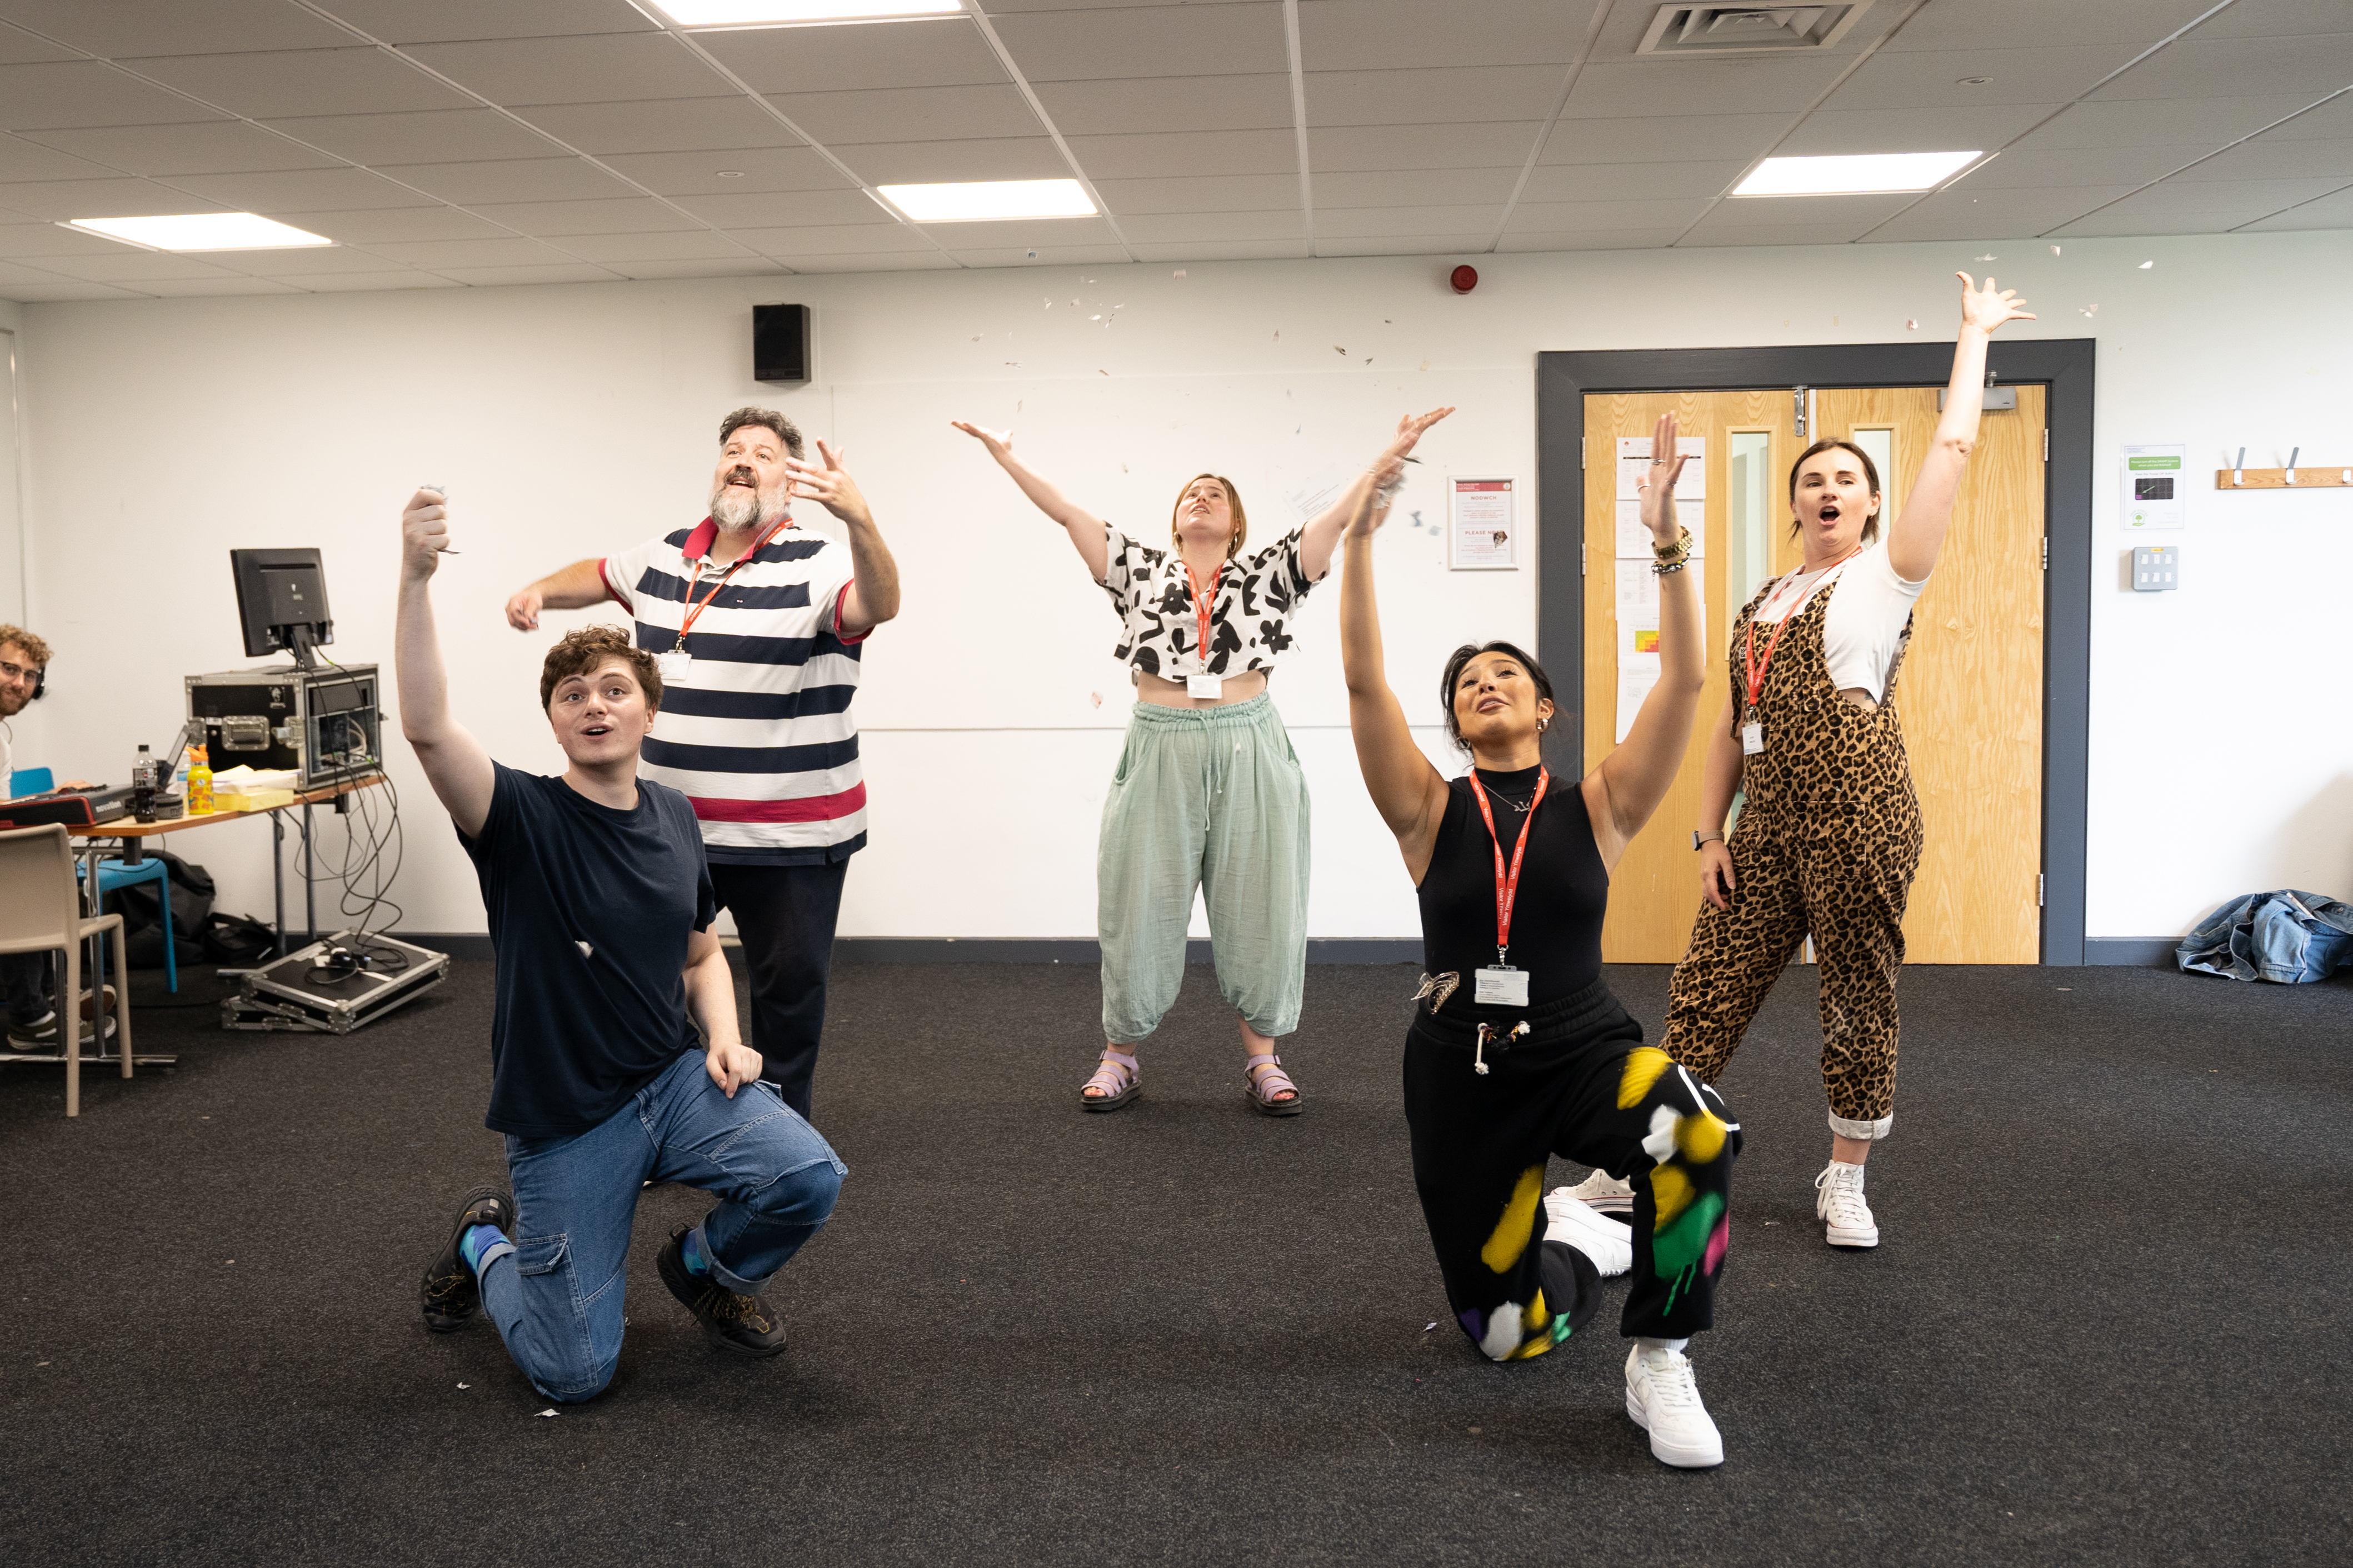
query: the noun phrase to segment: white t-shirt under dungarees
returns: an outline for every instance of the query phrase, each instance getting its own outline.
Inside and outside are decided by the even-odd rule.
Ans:
[[[1885,684],[1915,602],[1926,586],[1927,579],[1908,582],[1894,571],[1883,538],[1839,565],[1808,574],[1794,573],[1781,578],[1755,615],[1755,623],[1769,626],[1802,611],[1817,591],[1833,579],[1838,585],[1825,610],[1823,631],[1824,652],[1831,683],[1840,691],[1861,688],[1875,703],[1883,700]]]

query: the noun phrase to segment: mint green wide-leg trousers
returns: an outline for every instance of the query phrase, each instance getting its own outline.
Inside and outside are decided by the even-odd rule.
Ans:
[[[1278,1037],[1296,1030],[1303,994],[1310,858],[1309,802],[1303,773],[1270,694],[1229,706],[1198,710],[1137,703],[1103,815],[1099,855],[1099,939],[1102,950],[1103,1026],[1107,1042],[1129,1046],[1152,1035],[1178,994],[1185,968],[1187,934],[1196,887],[1204,894],[1218,984],[1227,1002],[1260,1034]]]

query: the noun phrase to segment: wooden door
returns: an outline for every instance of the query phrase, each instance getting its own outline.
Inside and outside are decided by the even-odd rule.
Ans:
[[[1894,695],[1926,826],[1926,842],[1905,921],[1907,963],[2033,963],[2039,962],[2042,698],[2045,388],[2021,384],[2016,409],[1985,412],[1936,571],[1915,609],[1913,636]],[[1938,420],[1936,388],[1817,391],[1811,433],[1892,445],[1892,462],[1883,465],[1883,516],[1896,516]],[[1796,565],[1799,552],[1783,528],[1776,552],[1780,570]]]
[[[1689,842],[1698,808],[1703,739],[1727,699],[1727,628],[1746,600],[1745,584],[1732,584],[1731,449],[1739,435],[1766,475],[1785,471],[1797,454],[1793,392],[1785,388],[1754,391],[1588,395],[1585,401],[1585,766],[1595,767],[1615,745],[1618,728],[1620,625],[1617,611],[1617,448],[1620,437],[1648,441],[1662,413],[1675,414],[1683,439],[1704,439],[1704,454],[1689,467],[1701,469],[1704,500],[1678,502],[1682,520],[1699,542],[1707,676],[1691,744],[1672,790],[1615,869],[1602,944],[1606,962],[1672,963],[1684,954],[1699,904],[1697,866]],[[1639,545],[1636,570],[1648,573],[1649,549]],[[1786,506],[1770,514],[1786,521]]]

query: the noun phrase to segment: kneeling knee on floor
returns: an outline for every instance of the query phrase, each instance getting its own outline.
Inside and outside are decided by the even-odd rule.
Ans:
[[[820,1160],[798,1169],[782,1173],[769,1184],[745,1195],[744,1204],[765,1218],[822,1225],[835,1210],[844,1176],[832,1162]]]

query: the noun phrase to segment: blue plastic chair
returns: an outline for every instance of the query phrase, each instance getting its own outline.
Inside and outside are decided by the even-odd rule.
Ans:
[[[10,777],[9,796],[13,798],[46,793],[54,787],[54,773],[52,769],[47,767],[16,769]]]
[[[152,881],[157,884],[157,896],[161,910],[168,989],[176,994],[176,955],[173,931],[167,864],[161,858],[149,857],[134,866],[111,858],[99,862],[99,910],[102,914],[105,894],[132,885]]]

